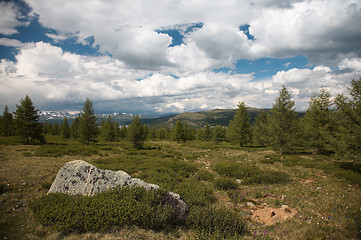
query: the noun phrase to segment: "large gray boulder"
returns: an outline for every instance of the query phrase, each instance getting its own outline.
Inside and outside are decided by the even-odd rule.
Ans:
[[[138,178],[133,178],[127,173],[123,171],[115,171],[99,169],[91,164],[81,160],[76,160],[67,163],[60,169],[48,192],[48,193],[65,193],[71,195],[82,195],[91,196],[104,191],[113,189],[117,187],[144,187],[147,191],[160,189],[158,185],[148,183]],[[177,193],[169,192],[165,197],[164,201],[172,207],[179,217],[184,218],[187,216],[188,210],[188,206]]]

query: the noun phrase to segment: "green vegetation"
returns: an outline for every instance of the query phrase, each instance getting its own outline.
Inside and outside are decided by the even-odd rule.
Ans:
[[[218,145],[211,142],[195,141],[180,144],[172,141],[149,141],[139,150],[127,141],[113,142],[100,141],[89,144],[83,144],[75,140],[66,140],[59,136],[47,135],[47,144],[38,146],[20,144],[15,137],[0,137],[2,169],[4,174],[0,176],[1,205],[0,209],[1,225],[0,237],[36,239],[49,239],[66,234],[70,237],[83,238],[87,236],[105,236],[113,238],[130,235],[161,239],[173,238],[188,239],[252,239],[255,232],[268,232],[263,236],[272,239],[292,238],[303,239],[309,235],[315,238],[358,239],[359,212],[361,171],[358,163],[336,155],[312,155],[312,150],[303,149],[307,154],[280,155],[262,147],[256,151],[248,147],[241,148],[224,142]],[[161,200],[161,195],[139,189],[114,190],[91,197],[72,197],[62,194],[45,195],[59,168],[66,162],[81,158],[103,169],[123,170],[138,178],[158,185],[165,190],[179,193],[191,209],[185,222],[175,218],[172,212]],[[247,205],[250,201],[260,208],[265,204],[269,207],[280,208],[283,203],[298,210],[297,215],[285,222],[269,227],[253,218]],[[285,234],[282,229],[288,229]],[[9,174],[15,172],[20,174]]]
[[[93,107],[92,101],[88,98],[85,102],[84,105],[83,110],[80,116],[79,120],[79,130],[80,140],[85,143],[89,144],[91,142],[97,141],[96,140],[98,133],[98,129],[96,125],[96,120],[95,111]]]
[[[36,142],[41,143],[45,143],[45,140],[42,129],[42,125],[38,122],[39,118],[38,112],[33,105],[33,103],[28,94],[25,98],[20,100],[21,105],[17,105],[17,108],[14,114],[15,127],[17,132],[17,135],[21,137],[26,144],[34,143]],[[4,119],[11,117],[5,114]],[[5,127],[9,129],[9,125]],[[5,122],[8,123],[10,122]]]
[[[148,229],[159,230],[176,226],[180,223],[180,221],[170,207],[163,203],[163,199],[165,196],[165,192],[146,191],[144,188],[126,188],[122,189],[118,189],[98,194],[93,197],[80,196],[74,197],[64,194],[50,194],[31,202],[30,207],[38,221],[45,226],[50,226],[62,233],[79,232],[109,231],[113,227],[121,227],[125,225],[135,225]]]

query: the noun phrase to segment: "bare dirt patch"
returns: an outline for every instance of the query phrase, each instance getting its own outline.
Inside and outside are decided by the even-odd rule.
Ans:
[[[262,223],[268,226],[274,225],[274,224],[286,221],[287,220],[294,217],[296,215],[297,211],[296,209],[288,207],[287,205],[284,205],[280,208],[275,208],[267,206],[263,207],[264,208],[259,208],[255,210],[252,210],[252,214],[253,213],[251,217],[254,221]]]

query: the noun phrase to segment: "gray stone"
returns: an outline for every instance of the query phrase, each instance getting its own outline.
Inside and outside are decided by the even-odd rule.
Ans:
[[[76,160],[67,163],[60,169],[48,192],[48,193],[64,193],[75,196],[78,195],[82,195],[91,196],[101,192],[113,189],[117,187],[144,187],[147,191],[160,189],[158,185],[148,183],[138,178],[133,178],[127,173],[123,171],[115,171],[98,169],[98,168],[82,160]],[[188,215],[188,206],[177,193],[169,192],[165,197],[164,202],[172,207],[179,217],[184,218]]]
[[[251,202],[247,202],[246,205],[251,208],[256,208],[256,205],[255,204]]]

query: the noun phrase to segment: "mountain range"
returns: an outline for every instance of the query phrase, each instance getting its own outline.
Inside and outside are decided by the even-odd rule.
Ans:
[[[216,109],[212,110],[197,112],[188,112],[158,117],[146,117],[140,116],[142,123],[155,128],[160,128],[173,127],[179,119],[182,123],[185,123],[189,126],[197,128],[204,127],[207,123],[211,126],[214,126],[218,124],[224,126],[228,126],[230,121],[233,117],[236,112],[236,109]],[[50,123],[59,123],[63,121],[65,117],[71,122],[74,119],[81,113],[77,112],[69,112],[47,111],[40,111],[40,121],[46,121]],[[132,122],[134,114],[124,113],[112,113],[110,114],[96,114],[97,120],[99,124],[102,120],[102,119],[106,120],[110,115],[113,121],[117,121],[119,125],[128,125]],[[250,117],[251,124],[255,122],[257,115],[262,112],[268,112],[271,110],[267,109],[249,108],[248,113]]]

